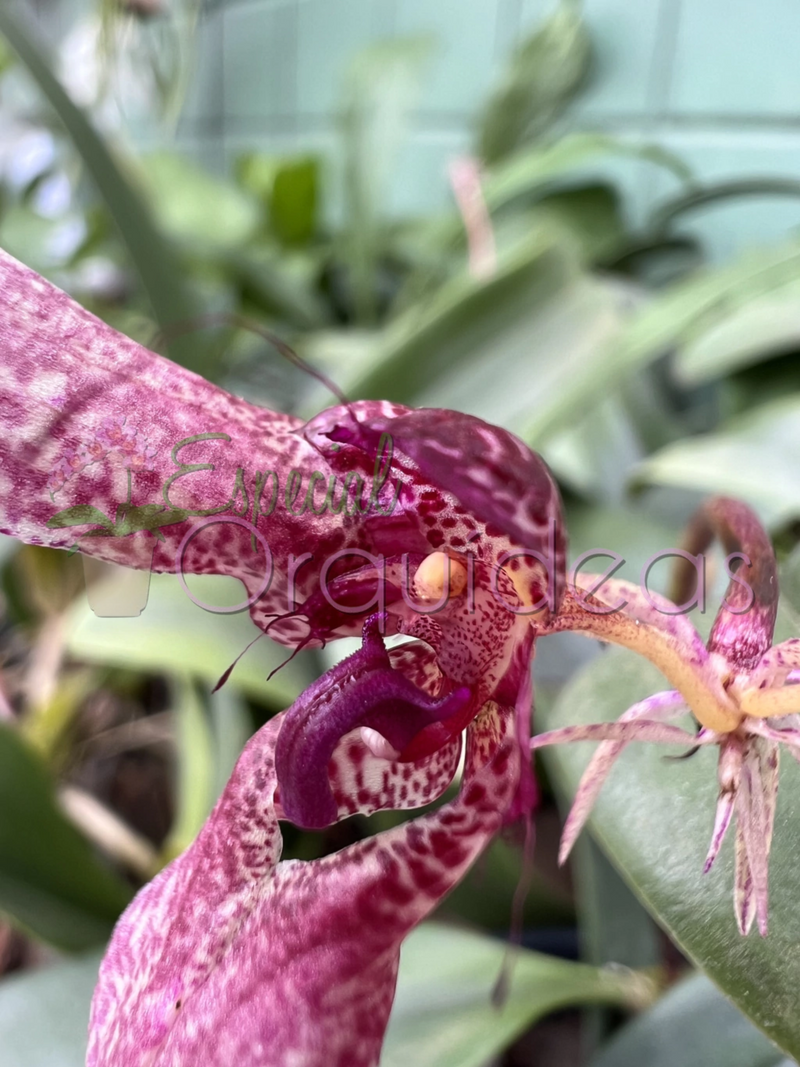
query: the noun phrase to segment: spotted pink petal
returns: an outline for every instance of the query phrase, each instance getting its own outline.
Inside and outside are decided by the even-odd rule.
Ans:
[[[754,889],[745,840],[743,825],[737,820],[735,844],[734,895],[734,905],[738,929],[741,935],[745,936],[749,933],[756,915],[756,909]]]
[[[776,720],[769,722],[758,719],[748,719],[747,728],[749,734],[755,734],[775,743],[787,745],[792,754],[800,759],[800,728],[796,724],[789,726],[783,725],[786,720]]]
[[[52,525],[53,515],[77,505],[91,505],[113,521],[127,494],[127,478],[108,464],[93,464],[68,482],[55,508],[47,490],[48,473],[66,452],[92,439],[115,445],[127,435],[124,413],[135,412],[139,428],[157,455],[153,471],[137,473],[132,503],[206,512],[243,516],[267,533],[276,564],[274,585],[253,611],[259,622],[274,608],[285,611],[285,578],[289,553],[323,541],[332,524],[325,517],[295,516],[283,505],[269,521],[258,513],[260,475],[273,470],[284,488],[284,476],[293,466],[308,472],[320,465],[319,457],[296,432],[300,421],[251,406],[115,332],[29,269],[0,252],[0,292],[5,312],[0,323],[0,348],[3,353],[0,398],[4,430],[0,444],[0,529],[27,542],[69,548],[77,541],[83,551],[129,566],[150,566],[153,541],[149,532],[120,536],[81,537],[89,527]],[[263,551],[252,548],[250,531],[232,523],[211,526],[187,546],[185,571],[234,574],[253,591],[260,585],[266,568]],[[190,526],[208,516],[197,515],[160,528],[164,540],[157,543],[152,566],[156,571],[174,570],[177,550]],[[270,489],[262,485],[260,508],[266,512]],[[340,547],[346,539],[339,534],[331,547]],[[207,435],[178,448],[182,440]]]
[[[800,638],[792,638],[768,648],[748,678],[748,687],[752,688],[780,686],[791,680],[792,672],[800,667]]]
[[[119,922],[101,970],[92,1010],[88,1067],[274,1067],[301,1062],[306,1067],[375,1067],[391,1005],[401,941],[456,883],[499,827],[518,778],[518,749],[500,716],[487,709],[474,731],[460,797],[429,815],[312,863],[278,862],[280,837],[273,801],[275,787],[274,748],[282,717],[269,723],[248,745],[214,813],[191,848],[140,893]]]
[[[734,791],[726,791],[721,793],[718,799],[711,841],[703,868],[704,875],[710,871],[718,855],[732,818],[734,810],[735,795]]]
[[[756,917],[761,935],[766,937],[768,921],[768,865],[778,780],[778,745],[754,738],[744,756],[735,802],[737,825],[736,873],[737,885],[737,913],[741,932],[746,935]]]

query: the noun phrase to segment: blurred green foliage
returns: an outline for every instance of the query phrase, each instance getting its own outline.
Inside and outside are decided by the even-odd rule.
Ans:
[[[497,252],[494,270],[477,273],[469,267],[471,226],[455,208],[421,218],[392,218],[384,208],[408,117],[423,87],[430,41],[384,42],[357,58],[342,91],[338,172],[315,154],[242,153],[230,177],[214,176],[173,150],[135,156],[99,132],[96,118],[73,104],[25,23],[0,8],[0,107],[45,146],[36,164],[0,185],[0,242],[115,326],[148,344],[161,332],[169,356],[257,402],[308,415],[331,401],[318,383],[277,360],[262,339],[230,323],[244,314],[266,325],[336,380],[348,395],[462,409],[508,427],[541,451],[561,481],[575,554],[602,544],[626,557],[634,580],[645,558],[672,545],[701,492],[726,492],[755,504],[787,554],[796,542],[800,511],[800,243],[759,250],[721,267],[704,265],[704,249],[684,228],[684,216],[735,196],[798,195],[798,183],[756,180],[704,186],[669,152],[571,128],[570,103],[591,81],[591,44],[577,5],[565,2],[517,52],[474,124],[474,158]],[[281,654],[265,641],[244,659],[226,690],[211,696],[213,682],[255,634],[243,616],[211,616],[195,608],[169,578],[153,578],[150,607],[140,620],[97,619],[77,592],[62,555],[16,553],[3,542],[0,550],[7,621],[2,648],[18,724],[0,727],[0,907],[13,923],[55,945],[76,950],[100,942],[137,881],[185,847],[205,818],[249,732],[316,677],[321,662],[306,654],[265,683]],[[776,981],[792,989],[796,925],[789,849],[776,848],[773,933],[768,942],[739,941],[728,904],[730,876],[722,866],[702,890],[698,880],[709,819],[711,775],[642,752],[599,806],[594,826],[602,847],[635,890],[635,897],[592,845],[578,853],[577,911],[590,961],[648,967],[660,954],[655,928],[636,896],[743,1009],[796,1054],[800,1046],[792,1004],[776,1001]],[[630,1004],[631,980],[524,954],[506,1015],[491,1014],[484,980],[497,962],[496,946],[441,931],[412,938],[386,1062],[422,1062],[419,1043],[441,1052],[425,1062],[465,1067],[502,1049],[545,1010],[576,1001]],[[569,653],[544,651],[541,699],[547,723],[610,715],[659,682],[627,655],[599,660],[563,689],[576,663]],[[673,1034],[674,1054],[658,1063],[692,1067],[705,1044],[692,996],[677,990],[599,1056],[598,1067],[645,1062],[650,1032]],[[498,842],[482,882],[479,868],[447,907],[449,916],[502,928],[520,871],[515,849]],[[616,184],[601,175],[620,157],[630,166],[668,170],[683,187],[639,222]],[[570,923],[575,903],[540,860],[524,921],[530,927]],[[57,805],[58,782],[70,781],[100,799],[119,822],[110,842],[89,819],[77,830]],[[420,1005],[431,1000],[431,974],[447,955],[459,991],[420,1034]],[[382,825],[357,819],[334,836],[287,840],[292,855],[336,847]],[[0,1036],[26,988],[50,1003],[46,975],[0,986]],[[743,1067],[781,1060],[740,1015],[732,1014],[747,1037],[734,1049]],[[547,762],[557,786],[573,789],[584,753],[560,750]],[[669,874],[655,843],[665,836],[654,820],[666,810],[675,826]],[[27,75],[33,100],[18,113],[6,86]],[[706,984],[701,993],[710,1018],[734,1011]],[[167,111],[180,78],[179,66],[160,68]],[[126,835],[132,829],[146,842],[145,863],[131,863]],[[18,1025],[12,1032],[31,1064],[39,1062]],[[106,4],[106,45],[113,41],[114,6]],[[95,958],[79,966],[88,992]],[[434,938],[454,937],[446,955]]]

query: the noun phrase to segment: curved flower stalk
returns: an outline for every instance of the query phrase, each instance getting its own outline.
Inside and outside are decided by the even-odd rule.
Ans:
[[[730,583],[706,645],[677,605],[663,598],[645,597],[640,589],[620,581],[588,580],[594,594],[575,589],[567,593],[562,614],[547,627],[548,632],[569,630],[586,633],[634,649],[648,657],[676,687],[631,706],[616,722],[553,730],[533,738],[532,749],[578,740],[601,741],[582,778],[563,832],[559,861],[565,861],[617,757],[631,741],[639,740],[690,746],[718,745],[719,800],[704,872],[711,870],[731,822],[735,820],[735,913],[740,932],[747,935],[756,919],[761,935],[768,933],[768,866],[777,793],[780,746],[785,744],[793,758],[800,760],[800,648],[798,637],[772,646],[778,598],[776,564],[771,542],[753,512],[741,502],[718,496],[701,508],[689,528],[675,599],[684,604],[695,571],[688,556],[703,552],[716,536],[726,549]],[[670,720],[690,712],[698,724],[697,734],[670,724]]]
[[[290,648],[321,645],[340,636],[363,634],[362,649],[330,671],[249,742],[215,811],[192,847],[142,890],[115,930],[101,973],[91,1019],[89,1067],[278,1067],[376,1064],[392,998],[401,939],[458,881],[501,824],[530,812],[535,796],[529,755],[533,626],[546,624],[563,594],[565,549],[557,490],[543,462],[514,437],[474,418],[447,411],[416,411],[383,402],[342,403],[307,422],[252,406],[115,333],[28,269],[0,253],[3,438],[0,442],[0,530],[32,543],[71,548],[132,567],[233,575],[243,582],[254,622]],[[319,828],[354,812],[422,806],[440,798],[454,774],[463,743],[467,750],[459,797],[435,813],[315,863],[280,862],[280,819]],[[383,636],[399,634],[407,643],[387,651]],[[135,466],[118,460],[124,451],[143,457]],[[53,470],[65,474],[54,500]],[[86,442],[99,443],[88,463]]]

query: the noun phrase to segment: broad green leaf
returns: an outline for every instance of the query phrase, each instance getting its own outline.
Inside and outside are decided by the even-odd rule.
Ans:
[[[775,355],[800,348],[800,284],[789,284],[776,293],[763,296],[732,312],[700,333],[681,349],[675,361],[675,371],[680,381],[690,385],[702,383],[764,361]]]
[[[355,382],[349,383],[349,393],[373,399],[390,394],[401,402],[430,393],[432,384],[443,378],[447,387],[458,388],[463,374],[465,357],[477,354],[480,367],[487,376],[496,377],[498,373],[485,365],[485,354],[497,351],[499,337],[504,330],[510,330],[533,309],[544,305],[576,278],[577,266],[573,257],[562,247],[554,234],[528,239],[514,254],[508,256],[493,276],[482,280],[465,273],[454,278],[432,297],[412,307],[393,323],[378,339],[371,368]],[[513,384],[505,379],[500,386],[507,391]],[[459,408],[461,396],[446,406]],[[517,342],[523,351],[530,338]]]
[[[542,204],[542,213],[554,202],[566,206],[553,213],[560,224],[577,219],[581,190],[599,187],[596,163],[617,156],[666,168],[682,180],[688,180],[691,173],[679,159],[659,146],[625,143],[605,134],[566,134],[552,144],[521,149],[483,174],[483,193],[499,239],[508,230],[525,233],[530,227],[542,225],[536,218],[514,213],[518,207],[528,208]],[[434,285],[438,286],[449,273],[448,263],[456,256],[459,263],[465,259],[466,234],[463,220],[459,214],[453,212],[417,224],[410,233],[414,241],[406,240],[398,246],[416,267],[401,291],[396,303],[401,308],[426,295]],[[590,230],[578,236],[577,245],[589,258],[611,254],[608,203],[602,208],[603,225],[597,217],[591,218]],[[556,192],[560,178],[580,182],[577,204],[571,190]],[[647,248],[653,247],[653,241],[648,239]]]
[[[792,759],[784,757],[770,872],[770,929],[766,939],[755,933],[744,939],[738,932],[734,916],[732,834],[710,874],[701,874],[713,824],[717,795],[716,752],[706,748],[686,760],[664,760],[664,754],[680,754],[676,748],[633,743],[621,755],[604,786],[590,821],[592,832],[639,897],[686,954],[783,1050],[796,1057],[800,1051],[800,1022],[793,993],[800,982],[800,957],[795,950],[800,934],[797,888],[800,877],[795,828],[800,806],[800,770]],[[662,675],[645,661],[628,652],[613,650],[597,658],[566,686],[556,703],[540,716],[539,729],[614,719],[637,700],[667,687]],[[595,745],[575,743],[543,750],[549,772],[571,798]]]
[[[0,981],[0,1046],[3,1058],[3,1067],[85,1067],[90,1002],[97,979],[101,956],[93,953],[77,959],[6,977]]]
[[[800,395],[795,394],[754,409],[732,420],[721,431],[678,440],[649,458],[635,470],[635,484],[654,484],[678,486],[710,493],[719,493],[742,498],[758,510],[763,522],[776,526],[800,515]]]
[[[541,224],[542,221],[564,227],[577,242],[583,262],[592,263],[609,260],[620,251],[626,239],[621,200],[615,189],[609,184],[594,182],[547,195],[538,200],[531,212],[532,222]],[[519,227],[521,220],[514,218],[514,224]]]
[[[546,441],[541,449],[543,456],[559,478],[560,482],[585,497],[603,503],[620,504],[625,497],[629,471],[645,454],[629,413],[619,393],[609,392],[600,397],[571,428],[563,430]]]
[[[675,986],[651,1008],[626,1026],[591,1062],[590,1067],[719,1067],[791,1067],[792,1063],[725,998],[705,976],[694,975]]]
[[[582,960],[598,966],[608,964],[640,969],[660,966],[662,962],[661,939],[655,922],[593,839],[587,834],[577,841],[571,856]],[[613,1026],[615,1013],[601,1007],[595,1007],[582,1013],[581,1045],[585,1057],[597,1048]],[[566,812],[566,798],[561,798],[562,806]]]
[[[639,236],[631,240],[609,264],[611,269],[636,279],[647,289],[653,291],[664,290],[667,286],[685,278],[704,264],[705,256],[699,238],[687,235],[674,236]]]
[[[560,138],[551,145],[526,147],[517,152],[501,163],[487,170],[484,186],[484,194],[491,210],[496,210],[518,198],[528,196],[547,183],[589,163],[596,157],[606,155],[640,160],[668,170],[681,180],[688,181],[692,172],[678,157],[657,145],[637,145],[622,141],[608,135],[595,133],[572,133]]]
[[[165,232],[182,242],[235,248],[244,243],[254,234],[259,222],[258,206],[255,200],[232,182],[213,176],[196,164],[173,152],[159,151],[141,157],[141,174],[156,218]]]
[[[78,950],[106,941],[114,923],[132,895],[131,890],[97,859],[89,844],[60,812],[55,803],[52,783],[44,765],[38,756],[10,725],[0,724],[0,910],[37,936],[65,949]]]
[[[98,618],[85,601],[79,602],[69,617],[67,646],[72,655],[84,661],[150,671],[184,671],[213,686],[234,660],[259,633],[246,612],[234,614],[218,614],[204,609],[192,601],[182,589],[176,576],[153,574],[148,604],[140,616],[133,618]],[[241,659],[227,684],[240,688],[253,697],[273,706],[286,707],[316,677],[313,656],[300,653],[267,683],[266,676],[289,656],[289,651],[264,637]],[[241,584],[236,580],[210,576],[187,576],[187,585],[196,599],[215,606],[232,606],[244,599]]]
[[[492,992],[506,957],[506,945],[501,941],[430,922],[414,931],[402,947],[397,993],[380,1062],[383,1067],[482,1067],[542,1016],[566,1006],[580,1004],[605,1004],[626,1007],[640,1006],[651,994],[648,981],[636,974],[608,971],[520,949],[510,977],[508,995],[501,1009],[492,1005]]]
[[[572,859],[575,875],[574,879],[579,928],[582,941],[582,957],[594,965],[613,964],[642,969],[654,967],[661,963],[661,951],[657,929],[651,917],[592,838],[588,835],[577,842]]]
[[[314,235],[317,223],[320,171],[319,161],[311,156],[294,160],[285,161],[279,168],[275,177],[270,203],[270,216],[273,230],[280,241],[288,245],[306,244]]]
[[[738,307],[800,279],[800,245],[795,244],[767,252],[751,253],[732,266],[719,270],[705,270],[671,287],[647,305],[607,344],[591,353],[547,405],[537,411],[531,430],[532,440],[541,441],[570,420],[599,394],[609,389],[637,369],[649,364],[672,349],[688,342],[701,331],[722,320]]]
[[[528,241],[505,259],[496,275],[484,282],[464,275],[453,279],[429,300],[410,309],[376,339],[371,361],[361,363],[362,373],[353,380],[341,383],[349,395],[375,397],[386,395],[419,406],[445,407],[461,410],[505,426],[527,437],[532,413],[547,404],[596,349],[619,328],[621,296],[617,288],[579,274],[574,258],[555,236],[542,234]]]
[[[544,23],[515,50],[502,80],[487,102],[480,120],[478,139],[478,155],[489,164],[503,158],[526,141],[540,137],[569,104],[586,78],[591,58],[591,44],[578,5],[565,0]]]
[[[7,5],[0,5],[0,31],[57,114],[113,218],[150,302],[156,319],[162,327],[189,319],[196,311],[194,300],[184,284],[184,275],[172,244],[163,236],[138,192],[131,183],[106,142],[97,131],[88,116],[74,104],[52,72],[50,64],[35,41]],[[171,355],[198,372],[204,371],[203,349],[195,340],[176,340],[170,347]]]
[[[242,186],[253,193],[262,204],[269,227],[278,240],[288,246],[305,245],[314,237],[317,229],[320,192],[320,161],[314,156],[278,157],[260,152],[246,152],[238,157],[235,168],[237,178]]]

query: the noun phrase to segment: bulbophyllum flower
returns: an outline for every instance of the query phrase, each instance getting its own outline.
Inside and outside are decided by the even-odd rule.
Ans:
[[[140,892],[116,928],[102,966],[90,1024],[89,1067],[326,1067],[375,1065],[393,996],[401,940],[456,883],[502,824],[530,812],[534,797],[529,751],[533,620],[544,625],[563,593],[564,543],[557,491],[544,464],[512,435],[468,416],[370,401],[337,405],[308,422],[256,408],[119,335],[27,268],[0,253],[0,402],[4,431],[0,444],[0,530],[32,543],[72,548],[127,566],[236,576],[243,582],[252,619],[288,648],[320,646],[337,637],[362,635],[362,648],[327,673],[249,741],[216,808],[193,845]],[[313,863],[281,862],[280,819],[320,828],[353,813],[419,807],[440,798],[454,774],[464,747],[464,774],[458,797],[437,811]],[[133,467],[101,459],[65,471],[61,460],[91,441],[123,451],[130,437],[146,461]],[[405,643],[387,649],[384,637],[401,634]]]
[[[567,591],[560,615],[546,627],[549,632],[569,630],[589,634],[633,649],[649,658],[675,686],[632,706],[616,722],[559,729],[534,737],[532,749],[579,740],[601,741],[582,778],[564,828],[559,859],[564,863],[617,757],[630,742],[683,743],[690,747],[718,745],[719,798],[704,872],[711,870],[731,821],[735,821],[735,913],[740,932],[747,935],[756,919],[760,934],[766,935],[768,922],[768,865],[776,804],[780,747],[784,745],[795,759],[800,759],[800,638],[772,645],[779,593],[775,558],[770,539],[749,506],[718,496],[702,507],[689,527],[677,595],[682,604],[695,570],[691,556],[702,553],[718,537],[728,554],[726,563],[731,580],[706,645],[677,604],[619,580],[587,579],[588,592],[575,587]],[[689,711],[699,725],[696,735],[669,723]]]

